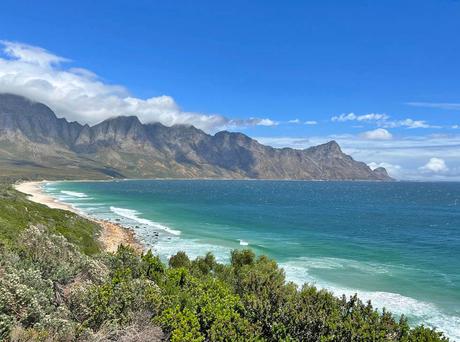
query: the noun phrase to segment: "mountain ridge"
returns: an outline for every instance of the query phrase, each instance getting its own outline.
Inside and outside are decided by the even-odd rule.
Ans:
[[[121,116],[110,118],[92,126],[68,121],[64,118],[59,118],[47,105],[13,94],[0,94],[0,166],[10,167],[19,164],[25,165],[32,163],[37,176],[49,170],[68,172],[69,177],[75,178],[79,175],[90,173],[91,177],[158,178],[175,178],[288,179],[323,180],[391,180],[384,168],[372,170],[364,163],[355,160],[350,156],[343,153],[339,145],[334,141],[302,150],[266,146],[242,133],[223,131],[211,135],[190,125],[175,125],[170,127],[157,123],[144,124],[135,116]]]

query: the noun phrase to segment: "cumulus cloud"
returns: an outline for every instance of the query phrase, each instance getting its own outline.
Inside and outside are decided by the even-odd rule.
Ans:
[[[300,122],[300,120],[298,119],[292,119],[294,120],[289,120],[288,123],[293,124],[299,124]]]
[[[122,86],[104,83],[94,72],[81,68],[66,68],[68,59],[55,55],[42,48],[20,43],[7,41],[0,41],[3,53],[0,52],[0,92],[18,94],[46,104],[54,110],[58,116],[88,124],[95,124],[107,118],[122,115],[136,115],[143,123],[154,122],[160,122],[168,126],[176,124],[190,124],[207,131],[215,131],[222,128],[260,125],[265,126],[273,126],[278,123],[267,118],[231,119],[221,115],[215,114],[208,115],[200,113],[183,111],[172,97],[166,95],[142,99],[132,96],[127,89]]]
[[[254,125],[265,126],[277,126],[279,123],[270,119],[266,118],[262,119],[254,118],[252,118],[248,120],[251,124],[251,121]]]
[[[382,126],[387,128],[391,128],[404,127],[411,129],[420,128],[440,128],[439,126],[429,125],[426,121],[422,120],[404,119],[405,120],[391,121],[385,121],[381,123]]]
[[[392,135],[388,130],[381,128],[379,128],[377,129],[365,132],[362,133],[361,136],[366,139],[373,140],[387,140],[392,139]]]
[[[449,170],[444,160],[440,158],[433,157],[423,166],[419,168],[420,170],[430,172],[436,173],[445,172]]]
[[[434,126],[429,124],[423,120],[414,120],[409,118],[402,120],[390,120],[390,116],[386,114],[370,113],[369,114],[357,115],[354,113],[350,113],[346,114],[342,114],[337,116],[330,117],[332,122],[343,122],[352,121],[364,123],[373,123],[379,127],[388,128],[395,128],[402,127],[410,129],[421,128],[441,128],[438,126]]]
[[[354,113],[350,113],[346,114],[342,114],[338,116],[334,116],[330,119],[334,122],[358,121],[380,121],[388,119],[390,117],[386,114],[383,114],[373,113],[361,115],[357,115]]]

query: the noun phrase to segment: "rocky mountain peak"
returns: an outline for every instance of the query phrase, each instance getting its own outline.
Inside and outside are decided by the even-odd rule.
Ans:
[[[318,145],[317,147],[318,149],[322,149],[329,152],[336,153],[342,153],[342,151],[338,143],[334,140],[333,140],[321,145]]]
[[[380,179],[382,180],[386,180],[391,179],[387,171],[384,167],[377,167],[377,168],[373,170],[374,174]]]
[[[70,123],[65,119],[59,119],[49,107],[16,95],[0,94],[0,141],[7,141],[6,148],[0,150],[0,160],[11,160],[11,156],[21,156],[21,163],[32,159],[37,166],[36,150],[40,147],[41,172],[50,169],[71,167],[83,174],[89,169],[107,175],[148,178],[158,177],[205,178],[256,178],[279,179],[366,180],[391,180],[383,167],[372,171],[366,164],[357,161],[342,152],[336,140],[301,151],[289,148],[278,149],[263,145],[243,133],[223,131],[210,135],[190,125],[176,125],[169,127],[158,123],[142,124],[136,116],[121,116],[108,119],[93,126]]]
[[[100,124],[104,123],[108,125],[118,126],[137,125],[142,125],[142,124],[137,116],[115,116],[117,117],[112,117],[105,120],[100,123]]]
[[[41,103],[35,102],[25,97],[18,95],[7,93],[0,93],[0,113],[4,114],[21,115],[31,115],[32,112],[36,115],[46,115],[55,116],[52,110],[47,106]]]

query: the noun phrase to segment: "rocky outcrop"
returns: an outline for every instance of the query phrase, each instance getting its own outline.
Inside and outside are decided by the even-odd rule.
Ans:
[[[387,171],[384,167],[378,167],[374,169],[373,172],[378,177],[384,180],[389,179],[387,178],[391,178],[390,177]]]
[[[60,165],[70,165],[85,172],[85,168],[111,170],[111,174],[128,177],[238,178],[278,179],[339,180],[391,180],[384,168],[379,168],[373,171],[365,164],[343,153],[335,141],[303,150],[287,148],[278,149],[263,145],[241,133],[222,131],[212,136],[192,126],[180,125],[168,127],[158,123],[142,124],[136,116],[110,118],[92,127],[56,117],[52,110],[43,104],[33,102],[25,98],[9,94],[0,94],[0,158],[11,160],[14,156],[19,155],[22,161],[29,161],[45,167],[53,167],[57,161]]]

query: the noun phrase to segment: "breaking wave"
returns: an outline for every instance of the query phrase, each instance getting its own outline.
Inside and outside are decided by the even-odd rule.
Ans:
[[[127,218],[140,224],[152,227],[156,229],[162,230],[170,234],[175,235],[179,235],[182,233],[178,230],[175,230],[156,222],[140,217],[141,213],[137,211],[132,209],[122,208],[111,206],[110,209],[112,212],[120,216]]]
[[[66,191],[62,190],[61,193],[62,193],[69,196],[80,198],[86,198],[88,197],[87,194],[80,192],[70,191]]]

